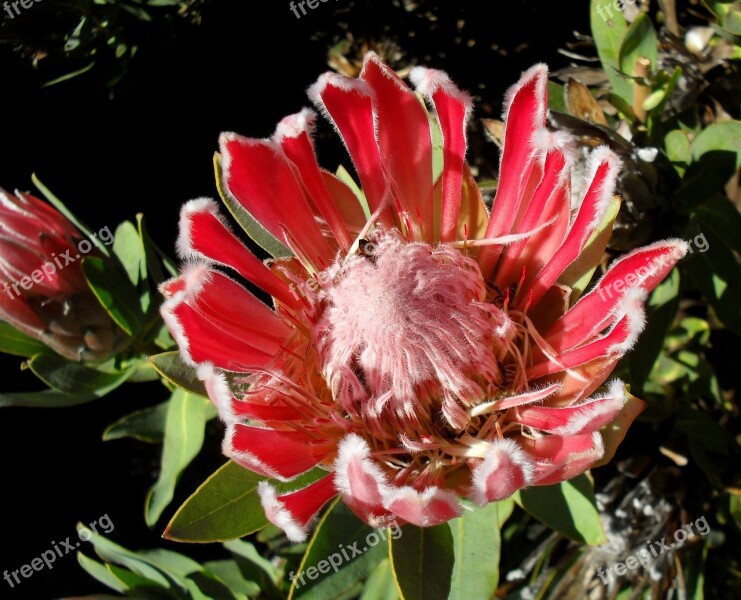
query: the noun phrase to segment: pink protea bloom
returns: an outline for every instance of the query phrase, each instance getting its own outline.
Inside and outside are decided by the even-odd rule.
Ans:
[[[507,497],[524,486],[560,483],[611,457],[623,431],[641,409],[617,379],[598,392],[620,358],[631,348],[644,325],[644,299],[688,249],[678,239],[659,243],[624,256],[578,302],[573,279],[593,272],[602,252],[583,253],[605,226],[620,163],[606,147],[593,151],[578,189],[572,189],[575,154],[568,134],[547,130],[546,66],[536,65],[509,91],[506,104],[506,130],[498,190],[490,215],[465,161],[467,120],[472,102],[440,71],[415,68],[410,78],[435,115],[431,118],[420,98],[373,54],[368,54],[359,80],[327,73],[308,91],[311,99],[336,127],[352,158],[363,192],[362,198],[336,176],[318,167],[312,142],[314,114],[307,109],[282,121],[271,139],[251,139],[229,133],[222,135],[223,188],[239,220],[254,219],[295,256],[261,262],[228,230],[214,202],[203,198],[184,205],[178,249],[188,261],[181,276],[164,284],[163,315],[187,362],[196,366],[227,427],[224,455],[256,473],[287,482],[318,465],[328,474],[309,486],[282,495],[267,481],[259,489],[266,515],[293,540],[303,540],[317,511],[338,493],[355,513],[374,527],[400,521],[430,527],[462,514],[462,497],[481,505]],[[437,127],[442,136],[442,166],[436,174],[432,131]],[[273,296],[270,309],[244,286],[245,280]]]
[[[0,321],[4,321],[23,333],[41,341],[65,358],[75,361],[95,361],[107,358],[126,342],[126,336],[115,324],[93,294],[82,271],[81,247],[94,257],[99,254],[92,243],[63,215],[50,205],[29,194],[18,192],[16,197],[0,189],[0,301]]]

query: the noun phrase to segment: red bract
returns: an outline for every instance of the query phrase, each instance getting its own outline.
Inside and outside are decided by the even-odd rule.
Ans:
[[[78,245],[84,238],[83,234],[58,211],[38,198],[22,193],[16,197],[0,189],[0,277],[3,288],[0,292],[0,319],[22,332],[43,342],[59,354],[71,360],[97,360],[108,357],[124,336],[101,306],[90,290],[81,269],[82,262]],[[85,240],[86,248],[96,254],[90,242]]]
[[[497,195],[490,215],[464,159],[470,99],[439,71],[415,68],[410,77],[434,111],[431,119],[418,96],[371,53],[358,80],[327,73],[308,91],[311,98],[336,127],[351,156],[364,194],[359,198],[347,184],[318,166],[312,142],[314,115],[309,109],[281,121],[273,138],[261,141],[227,133],[222,136],[223,184],[243,221],[251,217],[296,256],[260,263],[229,230],[211,200],[190,201],[182,210],[179,252],[189,261],[181,276],[163,285],[163,314],[187,362],[196,366],[227,427],[224,451],[228,457],[261,475],[287,481],[317,466],[328,474],[307,487],[281,495],[266,481],[259,489],[268,518],[295,540],[305,539],[312,517],[337,493],[366,522],[376,527],[395,520],[429,527],[461,514],[463,496],[481,505],[507,497],[524,486],[553,484],[573,477],[613,454],[623,432],[642,407],[617,380],[593,396],[644,327],[644,299],[686,251],[685,243],[673,239],[634,252],[615,263],[593,290],[579,299],[576,281],[590,278],[604,247],[619,160],[606,147],[594,150],[578,186],[574,186],[572,138],[547,129],[546,67],[535,65],[507,95],[505,140]],[[260,302],[239,281],[246,280],[273,296],[272,309]],[[442,134],[442,167],[436,167],[433,129]]]

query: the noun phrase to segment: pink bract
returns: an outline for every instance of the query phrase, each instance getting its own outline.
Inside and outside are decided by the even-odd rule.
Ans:
[[[586,246],[605,242],[619,159],[606,147],[594,149],[578,185],[573,174],[577,151],[569,134],[547,129],[547,70],[542,64],[531,68],[507,94],[505,139],[496,199],[489,214],[466,162],[466,123],[471,111],[471,99],[439,71],[415,67],[411,75],[417,94],[371,53],[358,80],[327,72],[309,90],[310,98],[337,129],[354,163],[363,198],[343,180],[318,166],[312,141],[315,114],[307,109],[282,121],[271,139],[250,139],[230,133],[222,135],[223,187],[243,219],[252,218],[294,255],[261,262],[231,233],[213,201],[201,198],[183,206],[178,249],[187,262],[180,276],[161,286],[167,299],[161,310],[186,362],[195,366],[227,427],[224,455],[264,477],[289,481],[318,466],[327,473],[312,485],[284,494],[265,481],[259,489],[266,515],[295,541],[305,539],[315,514],[338,493],[357,515],[372,526],[406,522],[422,526],[436,525],[462,514],[462,497],[482,505],[507,497],[525,486],[553,484],[573,477],[613,455],[625,429],[643,407],[616,379],[597,392],[644,327],[644,299],[688,249],[679,239],[660,242],[625,255],[580,299],[576,281],[590,276],[603,252],[585,252]],[[242,282],[247,282],[273,296],[272,309],[257,299]],[[442,134],[442,168],[435,168],[434,129]]]

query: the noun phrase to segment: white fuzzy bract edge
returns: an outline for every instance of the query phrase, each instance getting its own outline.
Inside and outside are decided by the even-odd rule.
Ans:
[[[276,489],[267,482],[263,481],[258,484],[258,492],[265,514],[272,523],[283,530],[286,534],[289,540],[295,543],[299,543],[305,541],[308,535],[307,528],[300,525],[277,497]]]

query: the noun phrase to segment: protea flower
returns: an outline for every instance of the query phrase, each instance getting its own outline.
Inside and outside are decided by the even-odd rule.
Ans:
[[[267,248],[290,249],[293,255],[261,263],[229,230],[211,199],[197,199],[183,206],[178,251],[188,262],[179,277],[164,284],[163,315],[186,361],[195,366],[227,427],[223,453],[241,465],[267,477],[288,481],[317,466],[328,473],[307,487],[280,495],[267,481],[259,489],[266,515],[294,540],[305,539],[313,516],[338,493],[358,516],[374,527],[392,522],[431,526],[461,515],[463,497],[481,505],[507,497],[524,486],[551,484],[574,477],[610,455],[640,407],[617,380],[598,393],[619,359],[632,347],[644,324],[644,299],[688,248],[679,240],[658,243],[623,257],[579,301],[577,280],[589,280],[603,252],[619,161],[607,148],[596,148],[577,187],[572,176],[572,139],[565,133],[547,130],[546,66],[533,66],[507,94],[506,130],[498,190],[490,215],[464,159],[471,100],[441,71],[416,68],[410,74],[419,96],[373,54],[368,55],[358,80],[327,72],[309,90],[309,97],[337,128],[353,160],[363,194],[318,166],[312,143],[314,113],[307,109],[282,121],[271,139],[253,139],[226,132],[220,139],[224,192],[241,222],[256,220],[263,228],[257,237]],[[273,308],[267,307],[248,290],[246,281],[273,296]],[[435,159],[437,132],[442,136],[441,167]]]
[[[50,205],[31,195],[18,192],[17,197],[0,189],[0,275],[3,288],[0,292],[0,319],[23,333],[41,341],[66,358],[75,361],[91,361],[106,358],[125,341],[125,335],[114,323],[94,296],[86,281],[81,268],[83,255],[98,255],[94,245],[65,217]]]

